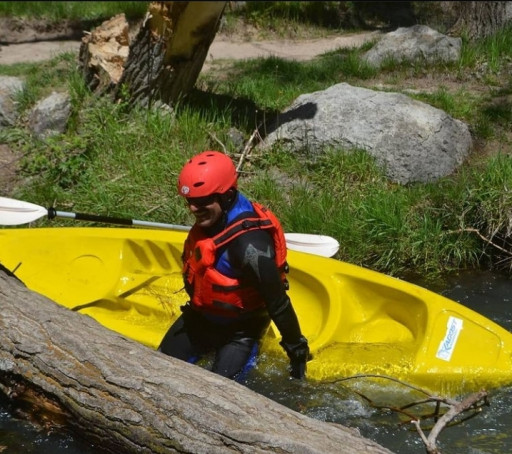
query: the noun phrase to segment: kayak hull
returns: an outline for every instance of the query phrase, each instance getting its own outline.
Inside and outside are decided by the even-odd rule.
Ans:
[[[411,283],[337,260],[290,250],[289,255],[290,296],[304,333],[309,340],[313,358],[308,364],[308,379],[323,381],[343,380],[357,375],[386,376],[434,392],[452,395],[478,390],[500,387],[512,383],[512,334],[487,318],[451,300]],[[181,276],[181,250],[187,232],[125,228],[40,228],[0,230],[0,263],[15,274],[32,290],[46,296],[62,306],[92,317],[107,328],[156,349],[167,330],[180,313],[180,308],[187,300]],[[262,350],[272,357],[284,356],[279,343],[279,333],[272,324],[262,343]]]

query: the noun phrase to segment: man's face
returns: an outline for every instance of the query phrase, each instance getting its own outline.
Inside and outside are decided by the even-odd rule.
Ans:
[[[208,228],[213,226],[222,217],[222,209],[220,205],[218,197],[215,195],[210,195],[212,196],[193,198],[186,198],[189,208],[189,209],[194,216],[196,220],[195,224],[202,228]]]

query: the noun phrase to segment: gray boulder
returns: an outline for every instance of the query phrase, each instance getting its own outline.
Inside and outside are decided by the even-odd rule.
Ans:
[[[18,117],[18,113],[15,98],[17,93],[24,89],[24,82],[20,79],[16,77],[4,76],[0,76],[0,129],[14,125]]]
[[[363,149],[373,156],[389,178],[396,183],[429,182],[450,174],[464,161],[472,147],[472,139],[467,124],[451,117],[443,111],[402,94],[379,92],[342,83],[330,87],[325,90],[299,96],[293,104],[277,118],[276,124],[267,126],[268,135],[260,146],[266,148],[280,141],[295,151],[307,150],[313,153],[321,153],[326,147],[345,150]]]
[[[392,32],[386,34],[368,51],[362,56],[362,60],[373,66],[379,67],[387,58],[391,58],[397,61],[424,61],[428,63],[445,62],[454,62],[459,60],[461,54],[462,42],[461,38],[449,37],[438,32],[424,25],[414,25],[416,26],[405,28],[399,28]]]
[[[35,105],[30,114],[29,121],[29,126],[32,132],[38,137],[42,139],[65,132],[71,111],[70,97],[68,93],[62,93],[52,92],[51,95],[41,100]]]

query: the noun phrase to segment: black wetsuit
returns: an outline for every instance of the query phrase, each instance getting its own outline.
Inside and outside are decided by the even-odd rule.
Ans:
[[[294,356],[307,356],[309,352],[306,339],[302,336],[296,314],[288,296],[278,268],[274,259],[275,253],[272,236],[265,230],[253,230],[244,233],[226,245],[230,265],[235,270],[239,270],[243,280],[258,290],[265,304],[265,308],[244,314],[235,319],[212,317],[195,310],[188,304],[182,308],[183,313],[167,332],[159,348],[163,353],[190,362],[211,350],[215,350],[215,359],[211,371],[227,377],[236,379],[243,372],[257,349],[258,342],[268,327],[271,320],[275,323],[283,339],[281,344],[288,354],[292,362],[292,370]],[[209,232],[212,236],[225,228],[222,222],[213,232]],[[243,214],[236,219],[255,215]],[[294,376],[300,379],[301,372],[296,372]],[[218,251],[218,257],[223,251]]]

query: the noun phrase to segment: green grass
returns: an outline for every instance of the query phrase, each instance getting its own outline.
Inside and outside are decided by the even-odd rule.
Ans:
[[[473,43],[468,43],[464,37],[464,45],[460,63],[462,69],[473,68],[484,62],[489,66],[490,70],[497,71],[501,66],[506,57],[512,57],[512,27],[509,26],[502,29],[495,34],[486,38]]]
[[[340,29],[348,23],[347,18],[350,13],[350,2],[333,2],[291,1],[267,2],[255,1],[253,2],[247,2],[246,8],[240,10],[238,14],[244,18],[246,22],[261,29],[269,29],[278,33],[286,31],[290,28],[315,28],[325,34],[326,30]]]
[[[201,75],[197,85],[203,90],[233,97],[247,99],[257,103],[261,107],[268,110],[280,110],[287,106],[300,94],[324,89],[329,86],[344,81],[359,79],[368,79],[376,75],[377,71],[360,60],[358,52],[351,50],[341,55],[337,53],[332,53],[321,56],[312,61],[302,62],[285,60],[277,57],[258,58],[233,64],[232,70],[236,77],[230,78],[221,78],[217,72],[210,74]]]
[[[341,247],[339,256],[345,260],[394,274],[401,275],[414,271],[424,274],[436,275],[443,271],[478,265],[480,259],[478,249],[478,237],[468,231],[456,237],[445,232],[459,230],[462,225],[460,215],[466,187],[448,178],[437,184],[404,186],[390,184],[366,152],[344,153],[339,150],[332,150],[321,157],[312,160],[283,160],[283,151],[277,151],[261,158],[265,176],[255,182],[251,182],[252,196],[262,199],[278,212],[289,230],[332,235],[340,241]],[[284,167],[288,170],[277,179],[275,166]],[[491,174],[503,175],[503,169],[495,167],[487,171]],[[493,200],[488,203],[503,207],[503,201]],[[466,220],[473,225],[479,217]],[[272,156],[278,152],[279,158]],[[465,184],[475,184],[472,180]]]
[[[50,1],[46,2],[40,1],[10,1],[8,2],[0,2],[0,16],[14,16],[23,18],[34,19],[46,18],[57,22],[64,19],[77,20],[104,20],[123,12],[127,18],[142,18],[146,12],[149,2],[140,2],[110,1],[106,2],[94,1]]]
[[[16,198],[60,209],[189,225],[191,219],[183,202],[176,194],[176,179],[182,165],[189,156],[206,149],[218,149],[228,152],[237,163],[241,149],[229,139],[229,128],[236,127],[248,138],[260,121],[285,108],[300,94],[324,89],[339,82],[370,85],[384,76],[400,87],[406,77],[425,70],[412,65],[394,63],[381,72],[364,65],[359,57],[366,48],[327,54],[309,62],[292,62],[276,58],[257,59],[229,64],[222,73],[213,72],[200,75],[195,92],[181,101],[172,112],[134,108],[91,94],[84,84],[73,56],[64,54],[44,64],[0,66],[0,74],[24,77],[27,86],[18,99],[22,115],[16,128],[0,131],[0,142],[8,144],[19,156],[26,183],[11,195]],[[512,210],[512,161],[509,143],[499,138],[512,126],[510,103],[512,84],[509,74],[500,84],[483,92],[468,91],[463,81],[457,90],[442,86],[434,92],[414,95],[418,99],[442,109],[469,124],[477,140],[493,138],[504,151],[468,162],[453,175],[429,184],[396,185],[388,181],[368,154],[360,150],[327,149],[323,155],[293,153],[278,145],[264,153],[255,149],[249,155],[240,178],[240,190],[272,208],[281,219],[287,231],[327,234],[337,238],[341,245],[338,258],[402,277],[414,272],[427,276],[438,276],[448,270],[481,266],[510,267],[510,214]],[[72,101],[72,117],[67,133],[43,141],[33,138],[25,127],[27,114],[36,101],[54,90],[69,90]],[[484,64],[491,75],[508,68],[510,29],[497,36],[471,45],[465,43],[461,61],[451,66],[432,66],[428,71],[464,73]],[[69,221],[53,220],[51,225],[69,225]]]
[[[354,28],[351,24],[350,18],[351,10],[350,2],[261,2],[246,2],[245,7],[239,8],[234,7],[228,1],[226,8],[222,25],[223,31],[227,33],[239,33],[241,29],[249,27],[257,29],[261,37],[320,37],[341,29]],[[124,13],[128,19],[143,19],[150,2],[126,1],[111,1],[107,2],[93,1],[54,1],[42,2],[13,1],[9,2],[0,2],[0,16],[14,16],[26,19],[46,19],[56,23],[65,20],[76,20],[98,24],[107,19],[119,13]]]

